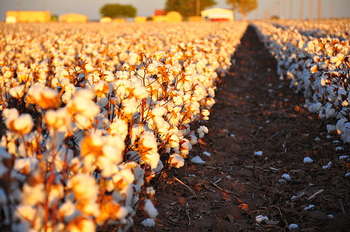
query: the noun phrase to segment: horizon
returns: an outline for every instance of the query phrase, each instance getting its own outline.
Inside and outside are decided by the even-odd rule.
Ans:
[[[58,2],[53,0],[5,0],[0,3],[0,20],[4,20],[6,11],[45,10],[49,11],[54,15],[59,15],[69,13],[77,13],[87,15],[91,21],[100,19],[99,10],[104,4],[110,3],[130,4],[136,7],[138,16],[151,16],[155,9],[163,9],[165,5],[166,0],[147,0],[148,4],[140,0],[127,0],[123,1],[103,0],[62,0]],[[303,0],[258,0],[258,8],[248,15],[248,19],[265,19],[270,17],[276,15],[283,19],[290,18],[310,19],[317,18],[317,0],[311,0],[307,1]],[[350,1],[344,0],[321,0],[322,5],[321,12],[322,18],[343,18],[350,17]],[[227,8],[231,8],[225,2],[225,0],[216,0],[217,4],[212,7]],[[302,2],[304,2],[304,8],[300,7]],[[241,18],[239,13],[237,19]]]

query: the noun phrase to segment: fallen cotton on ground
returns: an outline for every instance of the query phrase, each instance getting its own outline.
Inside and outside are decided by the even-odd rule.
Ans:
[[[303,231],[345,231],[349,228],[350,188],[349,179],[344,176],[350,162],[344,155],[348,154],[349,146],[343,145],[344,151],[336,151],[333,141],[339,139],[332,136],[327,136],[321,121],[302,107],[304,100],[290,89],[288,82],[280,81],[275,72],[276,63],[259,41],[254,30],[249,28],[242,40],[240,46],[233,57],[235,65],[220,87],[216,99],[217,103],[213,108],[211,117],[207,124],[210,133],[191,152],[192,158],[206,151],[212,153],[211,157],[200,156],[207,163],[200,165],[187,162],[185,167],[162,174],[156,187],[157,193],[155,204],[161,217],[157,217],[155,228],[147,229],[138,223],[144,219],[144,215],[137,215],[133,231],[287,231],[296,227]],[[285,172],[290,175],[291,180],[284,183],[277,182]],[[260,223],[255,222],[258,215],[266,216],[270,220]],[[313,163],[303,163],[304,157],[313,157]],[[321,168],[332,160],[332,166],[328,169]],[[255,156],[254,151],[263,151],[263,156]],[[310,204],[315,206],[305,210]]]

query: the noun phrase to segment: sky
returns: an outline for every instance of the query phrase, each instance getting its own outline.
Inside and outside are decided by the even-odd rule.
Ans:
[[[151,15],[155,9],[161,9],[164,7],[166,0],[0,0],[0,20],[4,20],[5,12],[9,10],[48,10],[55,14],[59,15],[65,13],[79,13],[87,15],[92,20],[99,19],[99,10],[102,5],[109,3],[132,4],[138,9],[138,15],[143,16],[147,16]],[[248,19],[259,19],[269,17],[276,14],[282,18],[313,18],[317,17],[317,4],[318,0],[258,0],[258,8],[249,14]],[[323,17],[350,17],[350,0],[320,0],[322,4],[321,12]],[[229,6],[225,4],[226,0],[216,0],[217,4],[215,7],[219,7],[228,8]],[[303,2],[304,7],[300,8]]]

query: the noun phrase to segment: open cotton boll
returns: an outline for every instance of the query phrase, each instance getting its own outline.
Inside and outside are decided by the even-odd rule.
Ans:
[[[281,177],[286,180],[289,181],[291,181],[291,178],[289,174],[285,173],[284,174],[283,173]]]
[[[308,163],[313,163],[313,159],[309,157],[304,157],[303,162],[303,163],[307,164]]]
[[[144,209],[148,215],[152,218],[153,218],[157,217],[158,213],[157,209],[154,206],[151,200],[147,199],[145,201]]]
[[[326,127],[328,133],[332,133],[332,132],[336,131],[336,126],[331,124],[327,124]]]
[[[139,102],[134,98],[126,98],[128,99],[124,99],[122,103],[123,109],[123,111],[122,112],[127,115],[131,115],[138,111]]]
[[[155,226],[155,222],[154,219],[150,218],[146,218],[148,219],[144,219],[141,223],[143,226],[148,227],[154,227]]]
[[[332,164],[332,163],[330,160],[327,164],[322,166],[323,169],[327,169],[331,168]]]
[[[16,132],[23,135],[28,133],[32,130],[33,126],[33,122],[32,117],[28,114],[23,114],[21,115],[13,121],[13,123],[10,127],[10,129],[14,130]]]
[[[205,126],[200,126],[197,130],[197,131],[199,138],[203,138],[205,134],[209,133],[208,132],[208,128]]]
[[[9,90],[9,94],[13,97],[15,98],[19,98],[23,97],[23,96],[25,92],[25,85],[20,85],[15,87],[14,87]]]
[[[169,160],[170,166],[177,168],[179,168],[183,166],[184,166],[184,161],[183,157],[177,154],[172,154],[171,156],[170,154]]]
[[[257,223],[260,223],[268,221],[270,219],[266,216],[262,215],[258,215],[258,217],[257,215],[255,219]]]
[[[344,149],[344,147],[340,146],[335,147],[335,150],[338,151],[343,151]]]
[[[263,151],[255,151],[254,154],[256,156],[262,156],[263,155]]]
[[[191,135],[190,136],[190,142],[193,146],[194,145],[198,143],[198,141],[197,137],[193,134]]]
[[[289,230],[295,230],[299,229],[299,225],[297,224],[289,224],[288,227]]]
[[[200,158],[202,157],[196,156],[192,158],[191,161],[192,163],[199,164],[205,164],[205,161]]]
[[[315,205],[311,204],[309,205],[305,207],[304,206],[304,211],[307,211],[312,209],[315,208]]]
[[[340,161],[341,160],[348,159],[349,157],[349,155],[342,155],[338,157]]]
[[[208,157],[212,156],[211,155],[211,153],[206,151],[204,151],[203,154],[204,155]]]

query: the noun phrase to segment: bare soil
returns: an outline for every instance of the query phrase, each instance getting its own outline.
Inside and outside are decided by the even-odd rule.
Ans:
[[[299,225],[300,231],[350,231],[350,179],[343,176],[350,168],[350,163],[344,160],[338,160],[339,155],[349,154],[349,146],[341,143],[336,136],[327,136],[325,129],[326,122],[323,122],[303,108],[303,97],[290,90],[288,81],[280,80],[275,72],[276,62],[258,38],[254,28],[249,26],[240,45],[232,58],[234,62],[229,74],[223,80],[217,92],[216,103],[212,110],[210,120],[205,123],[209,129],[209,134],[192,151],[191,156],[200,155],[207,163],[199,166],[188,161],[183,168],[164,171],[154,183],[156,194],[154,201],[159,212],[155,228],[145,228],[139,223],[147,216],[140,213],[135,217],[135,226],[130,230],[135,232],[142,231],[288,231],[288,225],[294,223]],[[258,214],[268,216],[269,223],[257,223],[255,219]],[[280,183],[281,175],[288,172],[292,180]],[[303,158],[309,155],[315,161],[310,164],[303,164]],[[326,170],[321,167],[332,160],[332,167]],[[314,209],[307,211],[303,209],[310,204],[316,205]],[[259,157],[254,155],[254,151],[263,151],[263,155]],[[204,150],[210,152],[212,157],[203,156]],[[293,195],[296,199],[292,200]]]

